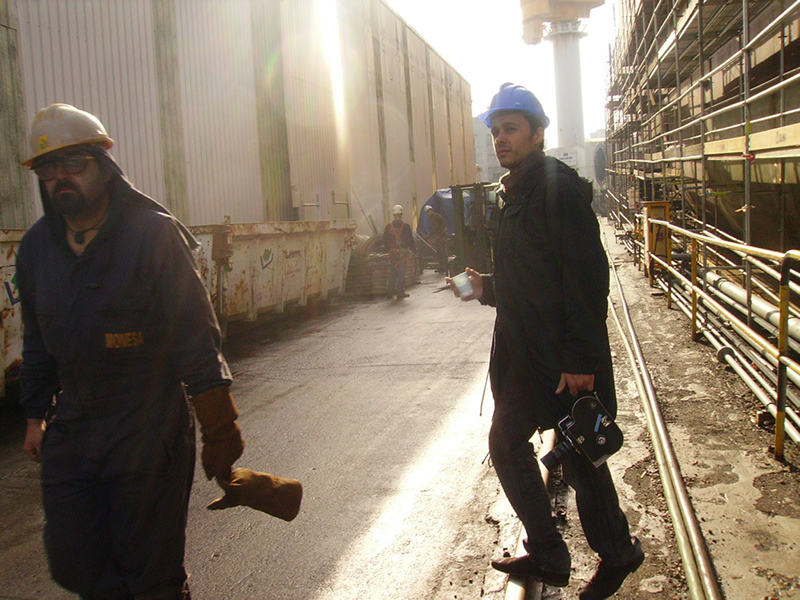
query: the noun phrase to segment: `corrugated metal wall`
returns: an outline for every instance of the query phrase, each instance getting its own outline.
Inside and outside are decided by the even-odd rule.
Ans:
[[[381,0],[124,0],[29,0],[18,3],[21,67],[26,125],[36,110],[54,102],[68,102],[97,115],[117,142],[113,152],[135,186],[164,203],[190,225],[220,223],[227,214],[233,223],[290,219],[315,220],[356,217],[362,234],[383,227],[394,204],[402,204],[411,218],[436,188],[475,180],[469,84]]]
[[[175,2],[180,83],[189,203],[188,221],[192,224],[219,223],[229,214],[235,222],[257,222],[263,220],[263,213],[256,112],[254,56],[250,17],[250,0],[181,0]]]
[[[19,4],[22,67],[27,122],[39,108],[55,102],[67,102],[97,115],[117,142],[112,152],[136,187],[164,203],[189,224],[221,222],[224,214],[240,221],[262,221],[261,190],[254,85],[254,69],[248,0],[227,0],[224,4],[210,0],[182,0],[153,3],[149,0],[52,2],[47,0],[29,0]],[[182,136],[171,135],[164,127],[182,130]],[[176,83],[172,92],[164,91],[165,81]],[[165,177],[165,156],[171,177]]]
[[[416,217],[422,205],[436,189],[454,184],[473,182],[475,175],[471,104],[469,84],[428,45],[424,40],[381,0],[352,0],[338,3],[343,26],[344,66],[348,92],[348,107],[351,156],[351,201],[353,216],[359,221],[359,233],[369,232],[367,223],[372,220],[379,230],[390,218],[391,206],[401,203],[406,209],[406,221]]]
[[[284,77],[286,104],[286,117],[289,136],[289,151],[292,179],[292,204],[300,220],[326,220],[332,217],[332,203],[334,196],[344,197],[348,190],[349,173],[340,172],[340,156],[347,153],[346,139],[339,141],[346,130],[343,113],[337,113],[337,107],[343,106],[343,101],[335,96],[338,84],[335,78],[337,70],[341,70],[341,51],[339,47],[339,36],[330,29],[336,28],[337,8],[334,0],[295,0],[282,4],[284,63]]]
[[[369,7],[371,0],[354,0],[339,4],[340,28],[340,38],[342,42],[342,56],[350,168],[350,185],[347,196],[352,216],[357,219],[359,233],[367,235],[372,232],[368,217],[377,206],[378,210],[373,216],[377,221],[376,225],[381,226],[382,215],[381,202],[381,168],[378,138],[378,110],[376,95],[372,29],[369,19]]]
[[[432,127],[433,119],[429,100],[430,84],[429,70],[428,65],[430,49],[423,39],[414,31],[409,29],[407,34],[408,44],[411,90],[411,99],[413,115],[414,162],[415,166],[415,189],[417,196],[417,205],[420,210],[424,203],[438,186],[433,160]]]
[[[281,14],[280,4],[276,2],[253,2],[251,6],[258,134],[264,212],[262,219],[266,221],[290,221],[294,216],[291,204],[291,188],[288,146],[288,134],[286,117]]]
[[[113,152],[129,176],[140,188],[157,197],[164,198],[160,145],[151,142],[160,138],[157,108],[158,104],[154,62],[152,21],[149,0],[132,0],[124,2],[109,2],[105,0],[86,0],[79,2],[55,2],[44,0],[27,0],[18,4],[23,91],[28,125],[37,109],[56,102],[72,104],[97,115],[118,143]],[[38,215],[40,211],[38,199],[35,203]]]
[[[0,131],[2,131],[2,143],[0,143],[0,229],[23,228],[34,219],[33,203],[29,202],[31,181],[28,175],[19,167],[19,163],[27,157],[28,149],[21,77],[21,70],[19,62],[19,30],[16,0],[0,0]]]

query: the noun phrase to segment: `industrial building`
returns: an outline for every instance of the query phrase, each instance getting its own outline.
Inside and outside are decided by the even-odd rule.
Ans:
[[[160,200],[188,225],[220,224],[227,215],[232,223],[355,219],[359,233],[368,234],[390,220],[391,205],[402,204],[410,216],[438,188],[475,181],[470,84],[382,0],[297,0],[290,2],[237,0],[89,1],[0,0],[0,45],[2,120],[5,136],[0,158],[4,228],[27,228],[39,214],[32,176],[18,165],[27,151],[27,129],[37,109],[58,101],[71,104],[97,115],[117,142],[113,152],[132,181],[146,193]]]

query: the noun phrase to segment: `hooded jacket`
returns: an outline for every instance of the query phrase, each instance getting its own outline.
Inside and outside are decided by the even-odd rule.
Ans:
[[[158,203],[133,188],[109,154],[96,149],[96,156],[112,173],[108,218],[80,257],[67,245],[64,218],[53,210],[43,184],[41,191],[45,215],[25,233],[18,252],[17,273],[24,325],[21,402],[28,418],[45,418],[56,394],[55,419],[67,420],[115,415],[137,416],[133,423],[143,424],[182,411],[183,384],[191,396],[232,380],[228,367],[220,352],[220,333],[209,298],[193,262],[190,249],[197,243],[185,227]]]
[[[484,277],[484,295],[481,302],[497,307],[491,370],[495,379],[508,369],[522,374],[529,383],[529,390],[533,401],[549,404],[554,419],[559,418],[562,408],[553,410],[554,391],[561,373],[596,374],[595,387],[608,410],[616,411],[606,319],[609,284],[608,262],[600,239],[598,222],[577,173],[562,162],[537,150],[519,166],[501,180],[502,188],[499,195],[503,202],[495,244],[494,273]],[[507,352],[498,353],[498,339],[507,348]],[[545,377],[526,377],[531,372],[546,373]]]

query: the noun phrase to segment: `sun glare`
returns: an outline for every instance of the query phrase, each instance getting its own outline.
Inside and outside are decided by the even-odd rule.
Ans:
[[[344,87],[344,77],[342,63],[342,54],[340,41],[339,20],[337,12],[337,0],[318,0],[319,26],[321,30],[321,37],[326,58],[328,62],[332,90],[337,139],[340,150],[346,147],[347,136]]]

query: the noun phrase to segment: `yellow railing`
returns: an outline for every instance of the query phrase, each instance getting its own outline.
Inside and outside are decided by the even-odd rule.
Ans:
[[[698,332],[698,298],[702,298],[706,306],[727,320],[731,328],[752,346],[774,359],[777,369],[777,375],[774,454],[779,459],[783,458],[784,447],[787,394],[787,369],[800,376],[800,365],[789,356],[790,274],[792,267],[800,265],[800,250],[792,250],[782,253],[728,241],[684,229],[669,222],[657,219],[649,219],[644,224],[645,228],[654,225],[664,227],[677,236],[691,240],[691,279],[687,277],[666,260],[644,248],[644,265],[658,264],[691,290],[691,337],[695,340]],[[730,310],[721,304],[698,283],[698,257],[702,247],[714,246],[728,249],[746,257],[755,257],[772,261],[779,265],[779,321],[777,346],[755,331]],[[668,288],[668,302],[670,299],[671,288]]]

